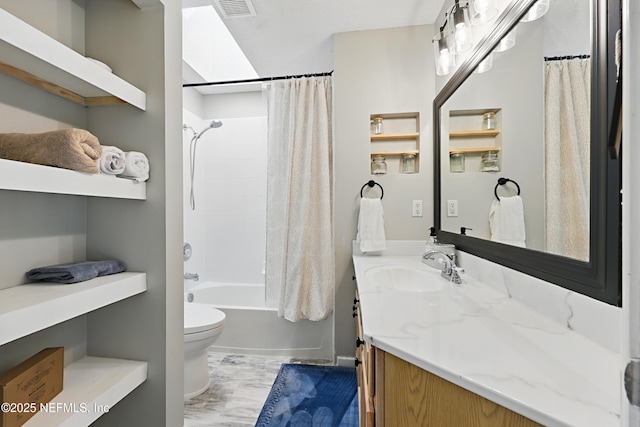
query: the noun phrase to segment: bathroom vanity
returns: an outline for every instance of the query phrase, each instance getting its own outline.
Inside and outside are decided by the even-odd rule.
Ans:
[[[455,285],[442,278],[439,271],[421,263],[419,245],[391,245],[380,255],[360,254],[355,244],[353,260],[358,284],[354,312],[356,318],[358,371],[361,426],[403,425],[544,426],[606,427],[620,425],[619,409],[620,369],[617,355],[521,303],[475,279],[472,272],[463,273],[463,284]]]

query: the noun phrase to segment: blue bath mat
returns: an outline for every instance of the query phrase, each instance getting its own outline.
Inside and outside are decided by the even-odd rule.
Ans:
[[[357,391],[357,381],[355,368],[298,364],[283,364],[277,376],[257,421],[256,427],[358,427],[359,423]]]

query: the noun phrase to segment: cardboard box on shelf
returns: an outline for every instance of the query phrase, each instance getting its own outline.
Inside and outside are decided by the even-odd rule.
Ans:
[[[64,350],[63,346],[43,350],[11,369],[0,375],[0,427],[20,427],[39,411],[41,404],[46,404],[63,390]]]

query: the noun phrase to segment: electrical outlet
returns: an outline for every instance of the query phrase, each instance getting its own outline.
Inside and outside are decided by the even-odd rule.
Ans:
[[[413,200],[412,205],[412,216],[415,217],[421,217],[423,216],[422,211],[423,213],[423,201],[421,200]]]
[[[447,200],[447,216],[450,217],[457,217],[458,215],[458,200]]]

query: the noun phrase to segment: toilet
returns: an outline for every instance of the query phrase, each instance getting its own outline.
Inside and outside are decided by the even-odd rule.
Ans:
[[[210,377],[208,367],[207,348],[212,345],[223,331],[225,318],[225,313],[207,304],[184,302],[184,399],[188,400],[205,392],[210,386]]]

